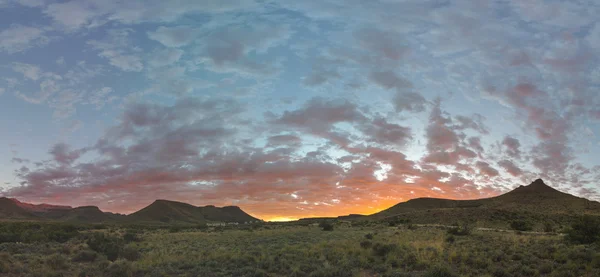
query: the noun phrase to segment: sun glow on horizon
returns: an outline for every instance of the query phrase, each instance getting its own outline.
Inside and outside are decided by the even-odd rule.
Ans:
[[[295,221],[299,219],[300,218],[283,217],[272,217],[274,218],[267,219],[264,221],[273,222],[286,222]]]

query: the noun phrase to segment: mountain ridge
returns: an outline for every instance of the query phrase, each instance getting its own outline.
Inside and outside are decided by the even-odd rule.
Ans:
[[[468,200],[459,200],[436,198],[418,198],[399,203],[389,208],[366,217],[371,220],[399,220],[420,223],[439,223],[452,224],[458,221],[478,221],[496,224],[506,223],[508,221],[520,219],[530,219],[541,223],[549,220],[555,222],[568,222],[578,215],[588,214],[600,216],[600,203],[559,191],[545,184],[543,180],[538,179],[526,186],[520,186],[506,193],[494,197]]]
[[[22,202],[15,198],[0,197],[0,220],[43,220],[73,222],[90,223],[122,222],[159,223],[183,223],[204,224],[208,222],[236,222],[238,223],[260,221],[260,220],[246,213],[239,206],[230,206],[218,207],[211,205],[197,207],[187,203],[163,199],[158,199],[154,201],[149,205],[137,211],[127,215],[116,214],[102,211],[96,206],[82,206],[76,207],[46,204],[33,204]]]

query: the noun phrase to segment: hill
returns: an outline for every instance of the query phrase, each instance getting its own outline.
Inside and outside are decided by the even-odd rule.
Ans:
[[[150,222],[175,223],[199,223],[201,224],[209,222],[235,222],[239,223],[250,222],[259,220],[249,215],[236,206],[219,207],[211,206],[199,207],[184,203],[166,200],[157,200],[148,206],[134,213],[127,216],[127,221]]]
[[[52,210],[69,210],[73,208],[70,206],[53,205],[42,203],[44,204],[33,204],[22,202],[14,198],[8,198],[11,200],[17,205],[20,207],[25,209],[31,212],[46,212]]]
[[[39,220],[62,221],[84,223],[128,222],[129,223],[162,223],[175,224],[179,223],[196,224],[201,224],[209,222],[235,222],[239,223],[259,221],[259,219],[252,217],[237,206],[228,206],[220,208],[213,206],[198,207],[188,204],[174,201],[164,200],[157,200],[148,206],[127,216],[123,215],[104,212],[95,206],[85,206],[73,208],[69,206],[62,206],[46,204],[33,204],[22,202],[16,199],[2,197],[0,200],[0,220]]]
[[[77,207],[66,211],[59,219],[65,221],[73,222],[94,223],[107,222],[114,221],[119,218],[110,213],[102,212],[98,207],[94,206],[83,206],[81,207]]]
[[[148,222],[177,223],[205,223],[206,221],[203,215],[198,207],[188,204],[174,201],[164,200],[157,200],[148,206],[138,211],[127,216],[127,221]]]
[[[9,198],[1,197],[0,200],[0,219],[39,219],[39,217],[22,207],[17,204],[16,202]]]
[[[226,206],[221,208],[210,205],[209,206],[199,207],[202,214],[207,221],[222,222],[238,222],[238,223],[259,221],[260,220],[251,216],[245,212],[240,208],[236,206]]]
[[[491,198],[468,200],[456,200],[432,198],[419,198],[400,203],[378,213],[368,216],[367,219],[400,220],[407,220],[417,223],[431,223],[450,224],[461,221],[477,221],[491,223],[504,224],[508,221],[519,219],[529,219],[535,221],[554,221],[558,223],[568,221],[575,215],[587,214],[600,215],[600,203],[561,192],[545,184],[543,180],[539,179],[527,186],[521,186],[507,193]]]

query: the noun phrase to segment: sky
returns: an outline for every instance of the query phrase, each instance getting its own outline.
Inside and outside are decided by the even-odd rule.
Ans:
[[[108,212],[131,213],[161,198],[198,205],[235,205],[264,220],[281,220],[307,217],[373,213],[410,199],[420,197],[468,199],[496,196],[541,177],[550,186],[575,195],[599,201],[600,161],[600,4],[595,0],[548,1],[542,0],[509,0],[487,1],[465,0],[314,0],[292,1],[243,0],[85,0],[63,1],[39,0],[0,0],[0,196],[14,197],[26,202],[71,205],[95,205]]]

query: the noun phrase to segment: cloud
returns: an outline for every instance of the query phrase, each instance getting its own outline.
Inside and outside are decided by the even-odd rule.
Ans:
[[[294,135],[275,135],[277,136],[272,136],[268,138],[267,148],[268,147],[289,146],[297,147],[301,145],[303,140],[299,137]]]
[[[518,177],[522,175],[522,170],[518,167],[511,161],[509,160],[502,160],[498,162],[498,165],[508,172],[510,174],[515,177]]]
[[[382,59],[398,62],[408,54],[408,48],[399,40],[400,36],[396,33],[374,29],[363,29],[353,33],[360,46],[371,53]]]
[[[167,27],[161,26],[153,32],[148,32],[148,37],[151,39],[159,42],[165,46],[170,47],[179,47],[187,45],[194,41],[194,40],[198,34],[198,30],[189,26],[185,26]]]
[[[13,24],[7,28],[0,31],[0,51],[12,54],[26,51],[31,48],[47,44],[50,40],[45,34],[43,30],[35,27],[31,27]]]
[[[507,136],[502,140],[502,145],[506,147],[506,151],[508,155],[514,158],[520,158],[521,154],[520,147],[521,145],[518,139],[508,136]]]
[[[476,167],[478,168],[480,173],[485,175],[489,177],[494,177],[499,175],[499,172],[495,169],[491,167],[488,163],[480,161],[477,161],[476,163]]]
[[[600,45],[600,23],[596,23],[590,30],[587,36],[586,35],[586,39],[589,45],[594,49],[598,51],[600,51],[600,49],[598,49],[598,45]]]
[[[413,88],[412,83],[408,80],[399,76],[392,71],[372,71],[369,76],[370,80],[381,87],[387,89],[395,89],[396,91],[393,97],[393,103],[397,112],[407,111],[416,112],[421,112],[425,110],[425,106],[427,103],[426,99],[420,94],[409,90]]]
[[[370,79],[377,84],[382,87],[388,89],[396,88],[397,89],[408,88],[412,88],[412,83],[409,81],[396,75],[393,71],[373,71],[369,76]]]
[[[149,61],[149,64],[154,67],[160,67],[170,65],[175,63],[178,62],[183,55],[184,54],[183,50],[177,49],[163,49],[161,50],[155,51]]]
[[[393,98],[393,103],[396,111],[399,112],[405,111],[416,112],[423,112],[426,107],[427,101],[421,94],[414,92],[404,92],[398,91]]]
[[[86,149],[75,150],[71,150],[69,146],[63,143],[55,144],[50,150],[49,154],[50,153],[55,161],[62,165],[69,165],[76,161],[81,155],[87,151]]]
[[[272,61],[259,62],[249,57],[250,53],[259,55],[264,53],[290,39],[293,33],[289,25],[283,25],[275,26],[264,24],[254,24],[247,26],[229,26],[215,30],[198,41],[199,47],[196,60],[198,64],[202,64],[209,70],[221,73],[237,73],[242,75],[257,76],[272,76],[280,71],[276,62]]]
[[[341,78],[342,77],[337,71],[331,70],[326,70],[321,69],[314,71],[308,76],[304,78],[303,83],[305,85],[311,87],[322,85],[332,80]]]
[[[141,57],[130,48],[131,43],[129,37],[132,30],[128,29],[114,29],[108,31],[106,37],[102,40],[90,40],[86,43],[99,51],[99,56],[108,59],[110,64],[124,71],[133,72],[139,72],[143,70],[144,66]]]
[[[12,68],[14,71],[23,74],[23,76],[31,80],[36,81],[40,79],[43,74],[42,70],[37,66],[31,64],[19,63],[13,63]]]
[[[69,31],[73,31],[85,27],[89,28],[99,26],[111,21],[129,24],[148,22],[171,22],[176,20],[186,14],[196,13],[205,14],[215,14],[239,11],[255,7],[255,2],[252,0],[230,0],[220,1],[210,0],[201,2],[186,0],[177,0],[167,3],[157,0],[145,1],[139,0],[127,1],[126,3],[116,0],[97,1],[91,0],[85,0],[81,1],[70,1],[50,4],[44,9],[44,13],[50,17],[59,25]]]
[[[38,7],[43,6],[49,1],[45,0],[14,0],[21,5],[29,7]]]

